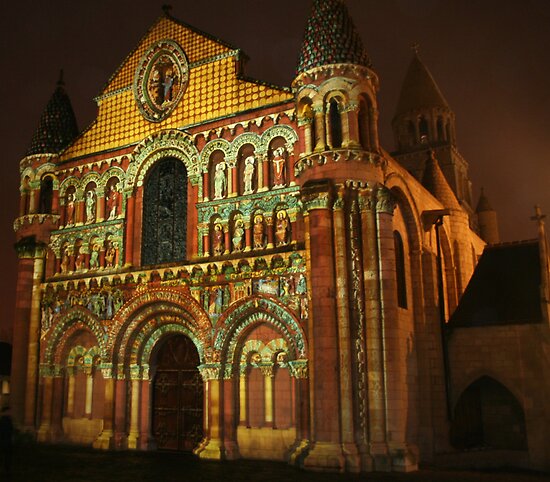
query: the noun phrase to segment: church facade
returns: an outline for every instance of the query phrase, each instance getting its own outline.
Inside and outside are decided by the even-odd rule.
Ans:
[[[307,468],[346,471],[415,470],[420,462],[454,450],[449,436],[455,400],[449,383],[450,359],[443,333],[487,243],[499,240],[495,216],[487,201],[473,210],[466,161],[457,153],[453,112],[416,53],[405,81],[394,123],[398,151],[391,155],[380,146],[377,128],[377,77],[343,2],[315,0],[308,22],[297,74],[291,88],[280,88],[244,76],[242,51],[179,21],[167,11],[152,26],[97,97],[98,118],[79,135],[63,82],[59,83],[21,166],[20,215],[15,222],[19,268],[14,332],[11,400],[17,423],[45,442],[70,442],[104,448],[189,450],[206,459],[258,458],[287,461]]]

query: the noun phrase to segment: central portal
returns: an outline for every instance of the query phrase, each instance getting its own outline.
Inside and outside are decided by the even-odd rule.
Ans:
[[[177,335],[167,339],[160,347],[156,359],[157,368],[153,383],[153,400],[152,429],[159,449],[185,451],[192,451],[203,437],[203,383],[198,368],[200,362],[199,355],[195,346],[191,339],[183,335]]]

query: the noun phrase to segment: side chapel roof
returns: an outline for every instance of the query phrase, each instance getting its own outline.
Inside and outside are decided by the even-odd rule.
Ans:
[[[435,196],[445,207],[450,208],[459,209],[460,207],[457,199],[445,177],[441,169],[433,151],[430,151],[430,155],[426,162],[422,182],[423,186]]]

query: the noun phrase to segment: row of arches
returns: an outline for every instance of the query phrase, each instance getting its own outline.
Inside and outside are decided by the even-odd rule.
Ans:
[[[244,299],[225,315],[226,321],[221,325],[230,327],[226,340],[209,347],[211,328],[199,306],[184,295],[159,291],[152,302],[142,303],[151,296],[141,295],[141,301],[133,300],[122,309],[123,314],[130,314],[129,319],[118,317],[122,325],[112,330],[109,338],[117,340],[118,347],[99,334],[99,322],[80,308],[68,315],[75,321],[57,324],[45,337],[42,365],[46,380],[43,384],[41,433],[61,429],[67,439],[88,444],[101,437],[101,427],[111,426],[128,440],[128,446],[146,448],[153,438],[158,447],[182,450],[195,449],[213,422],[202,414],[207,410],[213,410],[208,387],[212,376],[226,379],[234,410],[223,415],[233,420],[235,435],[238,425],[250,430],[267,428],[289,430],[295,429],[297,416],[296,385],[296,370],[291,367],[299,361],[303,364],[306,351],[304,335],[291,313],[267,299]],[[222,358],[227,360],[227,369],[216,372],[217,357],[212,357],[212,349],[222,348]],[[47,382],[49,372],[45,367],[55,360],[54,383]],[[115,406],[114,420],[106,421],[111,403]],[[59,408],[46,406],[54,400],[62,401]],[[117,358],[120,372],[116,377],[113,371]],[[79,430],[92,435],[77,439]],[[223,355],[223,350],[228,350],[233,354]],[[109,363],[113,352],[115,364]]]

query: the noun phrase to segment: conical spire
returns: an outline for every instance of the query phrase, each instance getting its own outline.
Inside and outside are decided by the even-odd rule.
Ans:
[[[42,115],[37,129],[34,134],[29,148],[26,155],[57,153],[63,149],[77,136],[78,132],[77,124],[70,100],[64,88],[63,75],[63,71],[61,71],[57,86]]]
[[[449,106],[431,74],[419,57],[418,52],[418,47],[415,46],[413,59],[409,67],[403,84],[395,114],[395,118],[412,111],[429,108],[442,108],[450,110]]]
[[[430,156],[426,162],[422,183],[445,207],[457,209],[460,208],[458,201],[444,175],[441,169],[433,151],[430,151]]]
[[[347,10],[344,0],[314,0],[312,13],[308,20],[297,70],[298,74],[313,68],[325,65],[344,63],[360,65],[370,67],[371,63],[364,48],[360,37]]]
[[[478,203],[476,209],[476,213],[478,213],[488,211],[493,211],[493,209],[487,197],[484,192],[484,188],[481,188],[481,192]]]

